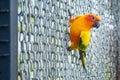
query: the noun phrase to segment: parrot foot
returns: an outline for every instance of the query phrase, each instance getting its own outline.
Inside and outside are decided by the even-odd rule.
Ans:
[[[84,56],[86,59],[86,53],[85,51]]]
[[[80,51],[79,53],[80,55],[79,60],[83,59],[82,58],[82,53],[84,53],[84,57],[86,58],[86,52],[84,51]]]
[[[80,54],[79,60],[83,59],[82,58],[82,56]]]
[[[68,47],[67,50],[70,51],[73,49],[70,47]]]

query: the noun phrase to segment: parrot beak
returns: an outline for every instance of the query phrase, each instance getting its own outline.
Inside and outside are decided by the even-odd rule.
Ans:
[[[93,27],[98,28],[100,27],[100,25],[99,21],[101,21],[101,18],[98,16],[96,16],[96,21],[93,25]]]
[[[93,25],[93,27],[98,28],[100,27],[100,23],[99,22],[95,22]]]

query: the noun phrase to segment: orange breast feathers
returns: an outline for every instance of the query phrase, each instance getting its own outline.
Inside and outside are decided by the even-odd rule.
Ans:
[[[75,36],[71,34],[70,33],[70,38],[71,42],[74,42],[75,44],[79,44],[79,38],[80,40],[79,36]]]

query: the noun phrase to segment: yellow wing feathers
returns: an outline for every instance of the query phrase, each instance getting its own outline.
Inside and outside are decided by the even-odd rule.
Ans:
[[[72,41],[70,46],[73,50],[76,49],[84,51],[86,50],[90,41],[90,31],[82,31],[80,36],[79,41],[81,43],[77,44],[73,42]],[[81,42],[80,40],[81,38]]]
[[[82,41],[82,44],[86,46],[88,46],[88,45],[90,41],[90,31],[82,31],[80,37]]]

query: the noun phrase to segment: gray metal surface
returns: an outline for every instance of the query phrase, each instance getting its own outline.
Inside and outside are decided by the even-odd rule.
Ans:
[[[120,57],[119,48],[120,41],[119,43],[119,31],[120,27],[118,27],[118,23],[116,21],[116,15],[118,15],[118,8],[116,7],[120,6],[117,4],[119,0],[115,0],[113,3],[112,0],[18,0],[18,56],[18,64],[19,70],[17,71],[20,71],[22,76],[22,80],[119,80],[119,74],[115,74],[120,71],[119,61]],[[87,51],[87,68],[88,72],[87,73],[84,71],[80,61],[78,59],[78,51],[76,51],[68,52],[66,48],[67,48],[69,40],[68,34],[69,18],[68,10],[69,8],[72,13],[73,18],[74,17],[79,14],[89,13],[93,13],[98,15],[102,18],[101,26],[99,29],[95,29],[91,30],[91,42]]]

